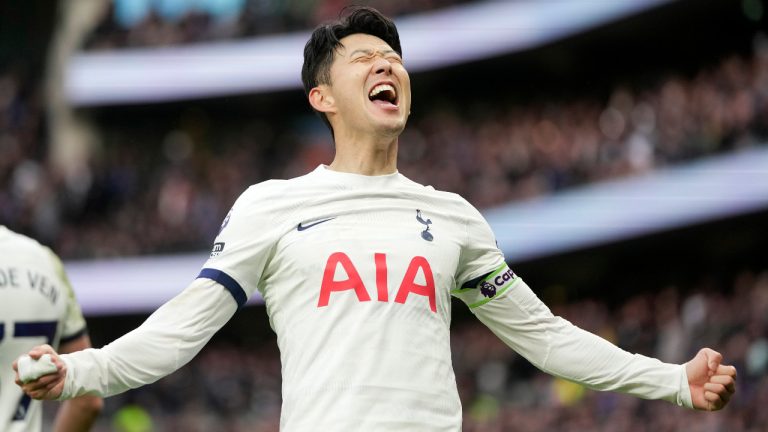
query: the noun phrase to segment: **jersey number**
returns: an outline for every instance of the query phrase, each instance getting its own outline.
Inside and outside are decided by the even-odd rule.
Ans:
[[[13,337],[44,337],[47,344],[52,344],[56,333],[58,323],[55,321],[39,321],[35,322],[16,322],[13,326]],[[25,394],[20,399],[12,419],[14,421],[23,420],[27,413],[31,398]],[[5,325],[0,322],[0,344],[5,337]]]

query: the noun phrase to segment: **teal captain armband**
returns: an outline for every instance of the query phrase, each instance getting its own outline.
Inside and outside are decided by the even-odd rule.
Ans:
[[[506,292],[519,277],[504,263],[495,270],[479,277],[466,282],[459,288],[452,290],[451,294],[464,302],[471,308],[479,307]]]

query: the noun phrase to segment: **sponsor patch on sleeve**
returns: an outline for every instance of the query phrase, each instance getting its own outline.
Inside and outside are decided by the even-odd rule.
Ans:
[[[471,308],[475,308],[484,304],[496,297],[500,296],[510,288],[518,277],[509,267],[505,262],[494,271],[464,283],[461,287],[453,290],[451,294],[463,301]]]
[[[225,244],[225,242],[215,242],[213,246],[210,256],[212,258],[218,256],[223,252]]]

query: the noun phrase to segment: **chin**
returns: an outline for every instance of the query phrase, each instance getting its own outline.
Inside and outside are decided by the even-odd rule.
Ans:
[[[404,129],[407,123],[407,119],[401,119],[394,120],[396,119],[390,119],[379,124],[379,129],[387,131],[392,134],[399,135]]]
[[[405,123],[404,122],[398,125],[389,125],[378,128],[380,133],[387,136],[392,137],[396,137],[400,135],[403,131],[405,127]]]

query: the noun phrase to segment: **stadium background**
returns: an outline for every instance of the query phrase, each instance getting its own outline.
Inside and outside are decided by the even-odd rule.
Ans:
[[[677,0],[539,46],[412,75],[415,103],[409,128],[401,141],[401,172],[418,181],[462,194],[482,210],[548,196],[557,196],[583,186],[653,174],[661,170],[766,147],[768,136],[768,46],[765,1]],[[154,257],[205,251],[231,202],[247,185],[267,178],[299,175],[332,157],[330,138],[308,108],[299,89],[150,103],[73,105],[55,97],[57,77],[50,52],[60,40],[57,28],[71,3],[35,0],[20,4],[0,3],[0,223],[49,243],[70,265],[139,256]],[[542,374],[495,339],[461,304],[454,304],[453,337],[454,363],[465,412],[464,431],[584,431],[758,431],[768,429],[768,378],[768,204],[757,208],[616,240],[564,249],[510,262],[555,312],[629,350],[676,362],[685,361],[702,345],[714,346],[739,368],[739,394],[725,411],[707,415],[615,394],[595,393]],[[243,308],[190,365],[157,383],[110,399],[96,430],[277,431],[280,399],[279,355],[262,305]],[[88,52],[113,52],[132,47],[187,45],[308,29],[344,2],[322,1],[293,2],[245,1],[236,21],[221,26],[209,14],[189,13],[178,19],[155,15],[122,28],[108,9],[78,47]],[[140,324],[151,310],[116,313],[85,308],[94,345],[99,347]],[[406,2],[369,2],[398,17],[473,2],[437,0]],[[62,118],[76,125],[70,141],[54,135]],[[753,168],[764,179],[768,167]],[[109,281],[100,289],[109,294]]]

